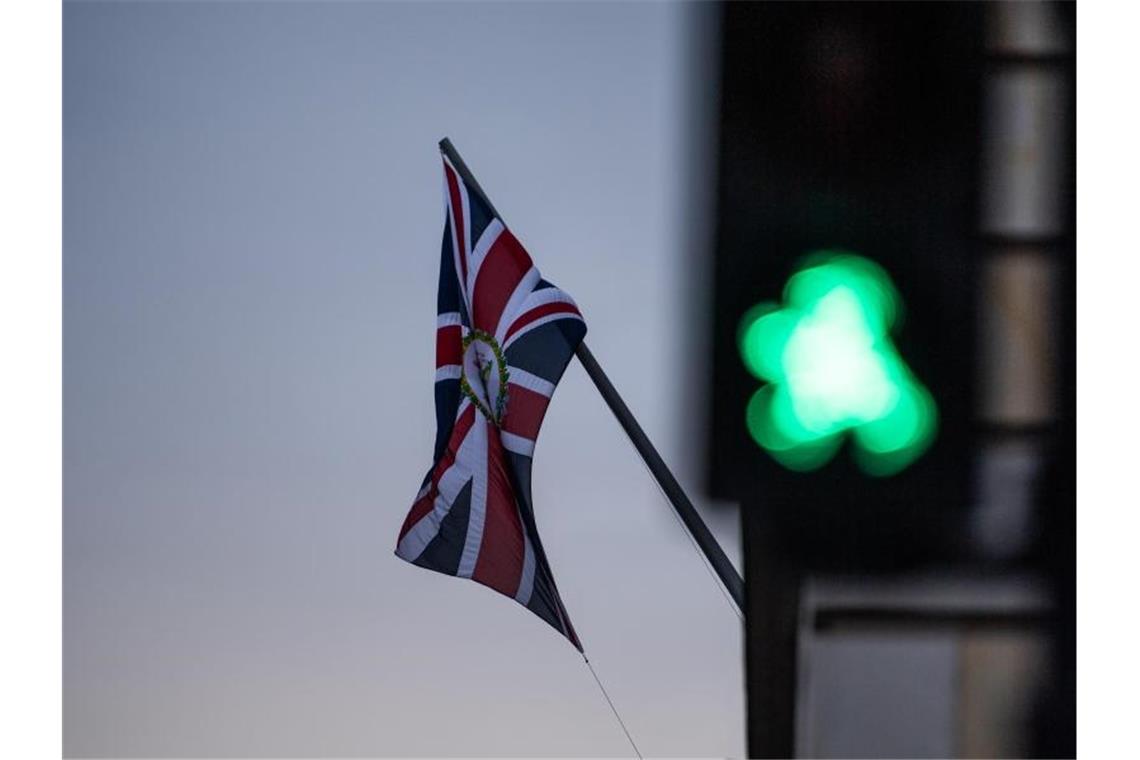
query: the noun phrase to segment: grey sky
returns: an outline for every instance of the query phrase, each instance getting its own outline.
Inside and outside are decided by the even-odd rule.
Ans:
[[[707,202],[688,167],[707,147],[689,105],[708,105],[711,86],[693,9],[671,4],[71,4],[64,7],[65,752],[70,755],[623,755],[629,748],[576,651],[537,618],[486,588],[411,567],[392,556],[396,533],[431,457],[434,306],[442,216],[438,138],[449,135],[546,276],[575,296],[586,317],[593,350],[691,492],[700,454],[693,363],[702,361],[686,293],[699,278],[691,204]],[[584,645],[646,754],[742,755],[744,739],[740,625],[580,367],[573,363],[553,400],[536,453],[534,492],[538,520],[559,585]],[[714,528],[731,543],[732,520],[723,512]]]

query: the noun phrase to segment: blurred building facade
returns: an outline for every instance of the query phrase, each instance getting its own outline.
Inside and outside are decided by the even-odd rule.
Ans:
[[[747,628],[748,748],[752,756],[1063,756],[1075,754],[1075,13],[1072,5],[1028,2],[975,4],[730,4],[723,9],[718,201],[711,326],[712,369],[707,467],[709,494],[740,502],[748,595]],[[818,270],[820,252],[856,253],[882,270],[899,296],[899,317],[889,337],[915,377],[928,388],[937,410],[926,447],[890,473],[868,467],[859,442],[871,440],[849,415],[834,429],[797,445],[785,434],[764,362],[788,362],[787,345],[748,370],[748,314],[791,308],[796,286],[784,283]],[[854,372],[824,385],[847,394],[864,376]],[[854,364],[811,364],[807,372],[847,371]],[[805,314],[803,323],[820,333],[819,314]],[[802,411],[808,395],[794,395],[790,409]],[[768,411],[780,440],[763,425]]]

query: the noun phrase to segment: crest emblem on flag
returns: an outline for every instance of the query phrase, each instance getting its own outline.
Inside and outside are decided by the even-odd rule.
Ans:
[[[518,601],[582,649],[557,589],[537,530],[531,494],[531,466],[535,443],[553,391],[586,331],[585,323],[570,296],[542,278],[525,249],[500,220],[474,182],[465,180],[466,170],[443,155],[445,216],[437,305],[435,393],[437,428],[433,461],[400,532],[396,552],[403,560],[438,572],[474,580]]]

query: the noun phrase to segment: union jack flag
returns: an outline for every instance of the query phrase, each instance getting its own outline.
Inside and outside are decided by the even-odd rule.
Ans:
[[[436,341],[435,399],[437,426],[433,465],[426,476],[400,532],[396,552],[402,559],[439,572],[474,580],[518,601],[563,634],[579,649],[583,650],[557,589],[537,530],[531,492],[532,458],[536,439],[551,395],[587,328],[571,296],[542,278],[527,252],[494,212],[491,204],[445,154],[443,160],[446,215],[439,278]]]

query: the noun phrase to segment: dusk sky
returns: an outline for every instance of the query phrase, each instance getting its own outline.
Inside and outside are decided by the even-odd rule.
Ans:
[[[577,651],[542,621],[487,588],[410,566],[393,556],[397,532],[432,458],[436,288],[443,217],[438,139],[448,135],[546,277],[575,296],[589,327],[587,342],[695,501],[699,499],[702,338],[700,292],[708,243],[709,159],[716,92],[708,11],[675,4],[68,3],[64,22],[64,750],[67,755],[626,755],[632,752]],[[534,494],[538,524],[567,608],[599,674],[645,755],[744,755],[741,624],[580,365],[573,361],[554,397],[535,453]],[[738,559],[733,511],[704,509],[731,558]]]

